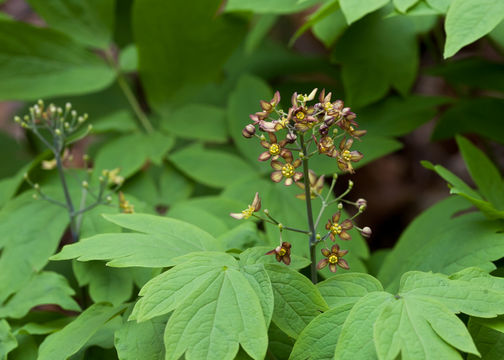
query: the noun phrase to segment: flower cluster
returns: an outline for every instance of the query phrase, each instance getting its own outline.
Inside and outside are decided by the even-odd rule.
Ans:
[[[308,95],[301,95],[294,93],[291,98],[291,106],[286,112],[278,107],[281,99],[278,90],[270,101],[260,100],[262,111],[249,115],[252,122],[243,129],[242,133],[245,138],[260,137],[262,146],[267,150],[259,155],[259,161],[272,160],[271,165],[275,171],[271,177],[273,181],[278,182],[285,178],[285,185],[289,185],[302,179],[302,173],[296,173],[295,169],[300,165],[302,159],[308,158],[316,153],[325,155],[336,159],[339,169],[344,172],[354,173],[353,163],[359,161],[364,156],[359,152],[351,149],[355,139],[359,139],[365,134],[367,130],[360,130],[356,118],[356,114],[340,100],[331,101],[332,93],[326,94],[324,89],[319,95],[318,102],[313,105],[307,104],[316,98],[317,88]],[[307,143],[307,154],[303,153],[298,142],[298,136],[304,136],[312,134]],[[257,128],[268,135],[269,143],[264,135],[256,135]],[[313,153],[309,153],[309,145],[316,144],[316,149]],[[298,151],[298,159],[294,160],[292,151]],[[284,139],[278,141],[278,134],[283,131]],[[296,143],[298,147],[291,148],[287,145]],[[285,163],[280,162],[278,158],[283,158]]]

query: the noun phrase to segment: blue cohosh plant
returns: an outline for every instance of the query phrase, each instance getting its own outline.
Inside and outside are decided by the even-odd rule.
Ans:
[[[361,130],[356,120],[356,114],[340,100],[331,101],[332,93],[326,94],[324,89],[318,96],[318,102],[309,105],[316,98],[317,88],[308,95],[292,94],[291,105],[286,112],[280,106],[281,97],[278,90],[270,101],[260,100],[262,110],[250,115],[251,122],[242,131],[242,135],[247,138],[256,138],[266,150],[259,155],[258,160],[264,162],[269,161],[273,171],[270,176],[271,180],[277,183],[283,181],[286,186],[295,184],[305,191],[298,198],[305,201],[308,226],[307,230],[286,226],[275,218],[266,208],[263,212],[265,217],[257,214],[261,207],[261,200],[257,192],[252,203],[240,213],[231,213],[232,218],[241,219],[254,217],[277,226],[280,232],[280,240],[278,246],[265,254],[275,256],[278,261],[290,265],[291,244],[282,240],[282,230],[307,234],[311,261],[311,281],[317,283],[317,271],[328,265],[331,272],[336,272],[338,266],[344,269],[349,269],[349,264],[343,257],[349,251],[340,249],[336,243],[330,249],[326,242],[329,237],[335,243],[336,238],[347,241],[352,239],[347,231],[355,227],[365,237],[372,236],[370,227],[359,228],[353,220],[366,210],[366,200],[360,199],[355,202],[344,199],[353,187],[353,181],[349,181],[347,190],[335,198],[330,199],[338,177],[336,173],[332,178],[330,187],[326,195],[322,195],[325,179],[323,175],[319,177],[309,167],[309,160],[315,156],[327,156],[333,158],[342,172],[353,174],[355,171],[352,164],[362,159],[363,154],[351,148],[354,142],[366,134],[366,130]],[[337,204],[338,210],[326,224],[327,233],[321,235],[315,232],[326,207]],[[341,220],[341,211],[345,202],[356,207],[357,211],[350,219]],[[312,202],[315,198],[321,200],[321,208],[317,218],[313,218]],[[316,244],[323,241],[326,247],[321,250],[324,258],[316,263]]]
[[[88,114],[79,115],[77,111],[72,108],[72,103],[68,103],[62,108],[50,103],[47,107],[41,99],[35,105],[29,108],[29,114],[22,117],[16,116],[13,120],[23,128],[32,132],[51,152],[54,158],[50,160],[44,160],[41,164],[42,169],[47,170],[57,169],[58,174],[64,197],[63,202],[52,197],[43,191],[39,183],[32,181],[28,173],[25,173],[24,179],[35,189],[34,199],[39,198],[64,208],[68,211],[71,237],[73,243],[78,240],[83,214],[102,204],[110,204],[112,200],[111,194],[119,189],[125,179],[119,175],[121,169],[103,170],[98,179],[99,183],[97,190],[90,186],[91,177],[93,170],[89,168],[89,155],[84,155],[82,160],[85,171],[84,178],[78,179],[82,189],[80,205],[74,204],[69,187],[64,163],[67,161],[71,162],[73,157],[70,153],[70,145],[85,137],[92,129],[92,124],[84,125],[88,119]],[[121,192],[119,199],[119,206],[125,214],[133,212],[133,206],[124,197]],[[88,196],[94,198],[91,203],[86,202]]]

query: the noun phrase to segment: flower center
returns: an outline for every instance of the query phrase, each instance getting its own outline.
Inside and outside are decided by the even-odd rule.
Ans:
[[[247,219],[251,217],[255,210],[255,209],[252,205],[248,205],[248,208],[242,211],[243,216],[244,214],[244,219]]]
[[[338,262],[338,258],[337,256],[332,254],[332,255],[329,256],[328,260],[330,264],[336,264]]]
[[[281,171],[283,176],[287,178],[289,178],[293,176],[295,172],[295,168],[290,164],[285,164],[287,165],[284,165]]]
[[[269,148],[269,153],[274,156],[279,154],[280,152],[280,148],[278,144],[271,144]]]
[[[342,156],[345,161],[350,161],[352,157],[351,152],[349,150],[345,150],[344,152],[343,150]]]
[[[304,112],[300,111],[296,113],[296,117],[298,120],[302,120],[306,117],[305,116]]]
[[[278,250],[278,255],[283,256],[287,253],[286,249],[282,247],[281,247],[279,251]]]
[[[331,109],[332,108],[332,104],[330,102],[326,102],[324,105],[324,109],[327,111]]]
[[[333,234],[339,235],[342,231],[342,227],[337,223],[335,223],[331,225],[330,230]]]

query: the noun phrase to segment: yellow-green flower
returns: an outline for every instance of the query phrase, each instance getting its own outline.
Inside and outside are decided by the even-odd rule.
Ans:
[[[253,214],[254,213],[260,210],[261,206],[261,200],[258,194],[258,192],[257,191],[253,200],[252,204],[248,205],[248,207],[240,212],[241,213],[230,213],[230,216],[236,219],[246,219],[250,218]]]

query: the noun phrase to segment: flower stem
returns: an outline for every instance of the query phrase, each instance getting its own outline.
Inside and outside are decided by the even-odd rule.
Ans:
[[[303,157],[302,162],[303,166],[303,170],[305,190],[305,197],[309,230],[311,232],[310,236],[309,245],[310,250],[311,270],[311,279],[314,284],[316,284],[318,279],[317,279],[316,256],[316,232],[314,224],[312,209],[311,198],[311,190],[310,188],[308,160],[306,157]],[[300,134],[299,138],[301,147],[304,155],[306,153],[306,146],[303,134]]]
[[[120,68],[117,64],[110,50],[105,51],[105,55],[109,63],[114,69],[116,71],[117,81],[122,91],[131,107],[144,129],[148,134],[152,134],[154,131],[153,127],[145,113],[142,109],[139,103],[129,85],[123,73]]]
[[[78,235],[76,231],[75,216],[73,203],[70,195],[64,173],[61,157],[61,151],[57,150],[54,153],[56,161],[57,167],[58,172],[63,189],[64,194],[66,202],[70,220],[70,228],[72,239],[74,243],[78,241]],[[58,147],[55,143],[55,148],[58,149]]]

